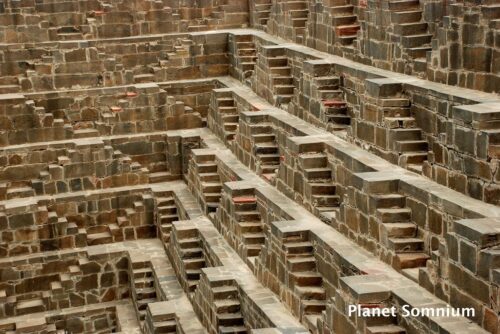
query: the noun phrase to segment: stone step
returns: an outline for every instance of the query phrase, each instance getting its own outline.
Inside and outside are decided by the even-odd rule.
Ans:
[[[407,208],[378,208],[376,211],[377,218],[384,223],[388,223],[405,222],[411,221],[412,214],[411,209]]]
[[[182,261],[184,265],[185,269],[200,269],[205,267],[205,262],[204,258],[200,258],[202,257],[198,258],[194,258],[184,259]]]
[[[152,277],[153,275],[153,270],[149,267],[141,267],[143,268],[139,268],[133,269],[133,276],[134,280],[136,279],[140,279],[146,277]]]
[[[139,300],[156,298],[156,292],[155,288],[151,287],[146,287],[137,289],[135,289],[137,298]]]
[[[17,302],[16,307],[16,314],[19,315],[29,314],[39,312],[44,312],[45,310],[45,305],[42,298],[37,298],[35,299],[25,300]]]
[[[409,56],[413,58],[422,58],[426,57],[428,52],[432,51],[432,47],[430,46],[422,46],[418,47],[412,47],[407,49],[406,51]]]
[[[300,241],[296,242],[288,242],[283,244],[283,249],[287,254],[288,255],[306,254],[307,256],[311,256],[314,249],[312,243],[308,241]]]
[[[335,26],[345,25],[349,25],[353,24],[357,22],[357,16],[353,14],[341,14],[343,15],[338,15],[333,17],[332,20],[332,25]]]
[[[242,234],[244,244],[248,245],[253,244],[251,245],[259,244],[257,245],[264,244],[265,240],[265,236],[264,233],[260,232],[261,233],[246,233]]]
[[[427,151],[425,152],[406,152],[400,155],[399,158],[399,164],[400,166],[404,166],[408,164],[421,164],[428,159],[428,153]]]
[[[422,133],[421,129],[413,129],[399,128],[397,129],[392,129],[390,130],[391,138],[392,136],[394,142],[400,141],[411,140],[421,140],[422,138]]]
[[[432,38],[432,34],[414,34],[416,35],[402,36],[401,39],[401,45],[406,48],[417,47],[431,43]]]
[[[157,207],[157,213],[161,215],[172,215],[177,213],[177,207],[174,203],[174,205],[160,206]]]
[[[279,152],[279,149],[276,143],[272,142],[264,142],[260,143],[255,143],[254,148],[255,155],[256,154],[275,154]]]
[[[392,0],[394,1],[389,1],[388,5],[389,10],[394,11],[406,11],[410,9],[415,9],[419,8],[420,1],[418,0]]]
[[[216,102],[219,107],[234,107],[234,99],[231,97],[221,97],[216,99]]]
[[[394,30],[395,34],[406,36],[413,35],[419,35],[427,33],[428,28],[428,24],[427,23],[423,23],[417,22],[419,23],[405,23],[399,24],[394,26]]]
[[[261,233],[262,231],[262,223],[260,222],[239,222],[238,224],[239,230],[240,228],[241,233]]]
[[[326,301],[324,300],[301,300],[301,307],[304,311],[305,314],[319,314],[326,309]]]
[[[184,248],[180,250],[180,257],[183,259],[187,259],[198,258],[198,259],[203,257],[203,251],[202,249],[198,247],[193,247],[195,248]]]
[[[308,183],[308,187],[310,187],[310,191],[312,195],[335,195],[336,193],[336,187],[337,186],[332,183]]]
[[[217,313],[236,313],[240,311],[241,307],[241,305],[238,299],[221,299],[219,300],[214,300],[214,305]]]
[[[239,313],[228,313],[216,314],[216,319],[218,327],[219,326],[226,326],[224,327],[232,326],[230,327],[238,326],[242,326],[244,323],[242,314],[238,312]]]
[[[303,154],[299,155],[299,162],[303,169],[314,168],[326,168],[328,165],[328,159],[325,153],[314,153],[312,154]]]
[[[248,211],[236,211],[234,216],[237,221],[240,222],[252,222],[259,221],[261,220],[261,216],[259,211],[255,210],[250,210]]]
[[[153,183],[166,182],[174,180],[176,178],[169,172],[164,171],[162,172],[158,172],[150,173],[149,176],[149,183]]]
[[[276,153],[272,154],[259,154],[259,160],[264,163],[271,163],[276,162],[279,164],[281,158],[280,154]]]
[[[423,165],[421,164],[407,164],[406,168],[411,171],[420,175],[422,174],[423,170]]]
[[[210,173],[217,173],[217,165],[214,163],[196,163],[196,168],[199,174]]]
[[[419,267],[425,267],[426,263],[430,258],[428,255],[422,252],[409,252],[407,253],[402,253],[396,254],[393,262],[393,266],[397,269],[405,269]]]
[[[113,238],[111,234],[108,231],[104,232],[91,234],[87,234],[87,245],[90,246],[106,244],[111,243],[113,242]]]
[[[316,261],[314,257],[312,256],[308,256],[310,257],[296,257],[288,258],[287,261],[287,265],[290,271],[294,272],[307,271],[312,271],[316,270]]]
[[[306,168],[308,169],[304,169],[304,178],[307,180],[331,180],[332,178],[332,170],[329,168]]]
[[[282,76],[290,76],[291,71],[291,67],[286,66],[282,66],[280,67],[271,67],[269,68],[271,75]]]
[[[412,253],[424,250],[424,244],[423,240],[416,238],[388,238],[388,247],[393,250],[397,253]]]
[[[221,286],[219,287],[214,287],[213,286],[212,291],[214,298],[215,299],[234,299],[238,297],[238,290],[236,287],[232,286]]]
[[[428,142],[424,140],[407,140],[405,141],[397,141],[396,144],[396,150],[399,152],[416,152],[423,151],[427,152],[428,150]]]
[[[413,223],[407,222],[409,223],[384,223],[381,227],[383,235],[384,235],[390,238],[408,238],[415,237],[417,233],[417,226]]]
[[[295,85],[274,85],[273,88],[274,88],[274,92],[276,95],[287,94],[294,94]]]
[[[199,280],[201,273],[201,269],[187,269],[186,271],[185,269],[186,275],[186,277],[188,280],[195,281]]]
[[[295,286],[294,291],[298,294],[299,298],[304,299],[311,299],[324,300],[326,297],[326,292],[324,288],[320,286]]]
[[[198,238],[184,238],[186,239],[182,239],[178,240],[178,245],[179,245],[181,249],[186,249],[200,247],[201,240]]]
[[[405,206],[406,200],[405,196],[397,194],[370,194],[370,206],[376,208],[401,208]]]
[[[322,284],[323,280],[322,276],[319,273],[315,271],[302,271],[300,272],[293,272],[289,273],[290,277],[290,280],[294,282],[296,286],[317,286]]]
[[[275,142],[276,136],[272,133],[260,133],[258,134],[252,134],[251,136],[254,142],[257,143],[268,143]]]
[[[144,278],[140,278],[134,279],[134,285],[135,289],[149,288],[154,286],[154,278],[152,277],[142,277]]]
[[[219,182],[202,182],[201,185],[201,189],[203,193],[220,193],[222,189],[222,184]]]
[[[336,195],[313,195],[311,199],[311,202],[314,207],[337,207],[339,206],[341,201],[340,196]]]

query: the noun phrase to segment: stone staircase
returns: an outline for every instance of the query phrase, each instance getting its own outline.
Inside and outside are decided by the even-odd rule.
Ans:
[[[255,8],[254,15],[256,19],[258,24],[264,27],[266,26],[271,14],[272,0],[255,0],[254,3]]]
[[[284,49],[275,49],[267,59],[271,79],[274,104],[275,105],[285,110],[293,98],[295,87],[293,83],[293,78],[291,72],[291,68],[288,63],[288,59]]]
[[[222,125],[222,130],[224,134],[224,138],[229,142],[234,140],[238,129],[239,123],[239,115],[237,107],[233,97],[232,92],[228,91],[222,92],[215,92],[216,102],[216,106],[217,110],[221,115],[223,124]]]
[[[251,125],[251,135],[253,146],[254,154],[256,158],[256,170],[257,174],[262,176],[265,180],[271,183],[276,176],[276,172],[279,168],[280,162],[280,156],[279,147],[276,141],[276,137],[273,132],[273,128],[271,124],[267,123],[260,123]]]
[[[295,42],[301,44],[304,42],[305,36],[305,32],[308,19],[309,12],[308,5],[308,1],[298,1],[294,0],[292,1],[286,0],[284,6],[284,11],[288,13],[289,18],[289,22],[292,27],[294,36],[293,37]]]
[[[179,220],[176,203],[172,195],[170,194],[160,193],[162,194],[155,193],[156,220],[157,225],[158,233],[164,243],[168,243],[170,239],[170,235],[172,227],[172,223]]]
[[[150,263],[145,261],[137,261],[131,263],[132,269],[132,294],[134,305],[136,309],[136,313],[141,323],[145,320],[148,304],[151,303],[157,302],[157,297],[153,270]]]
[[[248,261],[260,254],[261,248],[265,241],[265,237],[263,229],[264,225],[263,225],[261,216],[258,210],[257,200],[255,196],[243,196],[239,197],[234,197],[233,201],[235,209],[235,217],[237,220],[237,230],[243,241],[245,250],[245,255]]]
[[[313,91],[314,93],[313,98],[322,101],[322,108],[323,114],[320,118],[323,122],[327,123],[327,129],[333,131],[338,131],[345,130],[351,123],[351,118],[348,114],[348,110],[347,105],[344,99],[344,95],[343,91],[339,89],[340,85],[340,78],[337,76],[324,76],[320,77],[315,77],[313,81]]]
[[[213,300],[215,308],[216,325],[220,334],[226,334],[249,333],[245,325],[240,302],[238,289],[235,282],[233,281],[220,280],[220,281],[211,282],[211,286],[213,295]]]
[[[419,268],[425,267],[427,261],[430,257],[426,253],[424,247],[424,241],[419,233],[419,228],[412,220],[412,210],[406,206],[406,198],[398,194],[373,194],[370,199],[375,204],[376,210],[376,216],[379,226],[381,243],[388,249],[395,254],[393,261],[393,265],[396,269],[401,270],[403,274],[414,281],[418,282],[418,274]]]
[[[393,38],[401,44],[403,50],[413,62],[415,72],[424,73],[427,69],[427,60],[426,56],[428,51],[432,51],[431,42],[432,36],[429,32],[428,24],[422,20],[423,14],[419,0],[400,0],[396,1],[389,1],[390,18],[393,25]]]
[[[340,203],[340,196],[336,194],[336,186],[334,182],[334,176],[328,162],[328,156],[324,153],[311,153],[303,153],[299,155],[299,163],[303,173],[304,181],[304,199],[308,202],[313,213],[318,216],[337,214]]]
[[[360,28],[357,16],[354,12],[354,6],[347,0],[342,1],[336,0],[325,0],[324,6],[328,8],[332,18],[332,26],[335,32],[335,38],[334,43],[338,43],[344,47],[352,47],[357,37],[357,33]]]
[[[187,285],[190,293],[194,293],[198,285],[200,278],[202,268],[206,267],[201,241],[199,237],[195,236],[196,237],[189,237],[183,238],[178,240],[179,252],[180,257],[183,264],[187,281]]]
[[[288,269],[289,281],[293,290],[299,301],[299,310],[302,321],[308,327],[311,332],[317,332],[316,324],[318,319],[321,318],[321,314],[326,308],[326,292],[323,286],[323,280],[321,274],[318,272],[316,260],[314,256],[314,248],[311,242],[304,238],[302,234],[296,236],[292,235],[287,236],[283,245],[286,256]]]
[[[22,295],[18,295],[11,298],[7,297],[7,301],[10,302],[15,300],[15,315],[22,315],[46,311],[50,295],[49,291],[44,291],[42,292],[37,292],[29,293]]]
[[[255,72],[255,68],[257,59],[257,53],[256,46],[253,40],[253,36],[249,35],[235,35],[236,43],[237,66],[242,71],[241,79],[251,85],[251,82],[248,82]]]
[[[428,145],[427,141],[423,139],[423,133],[421,129],[417,127],[416,119],[411,115],[410,100],[403,98],[393,99],[394,103],[394,107],[390,107],[391,103],[391,99],[386,99],[385,103],[388,108],[384,108],[384,125],[390,129],[391,148],[399,154],[398,165],[421,175],[423,164],[428,158]]]

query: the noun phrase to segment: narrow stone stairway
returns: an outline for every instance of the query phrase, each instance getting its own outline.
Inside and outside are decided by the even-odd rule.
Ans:
[[[239,124],[239,116],[237,108],[232,93],[233,92],[216,92],[216,106],[219,113],[222,114],[223,126],[224,137],[225,137],[227,141],[231,141],[235,139],[235,137]]]
[[[390,129],[390,136],[392,143],[392,149],[396,151],[399,155],[398,161],[398,165],[421,175],[423,164],[428,158],[428,144],[426,140],[423,140],[423,133],[421,129],[417,127],[416,119],[411,114],[409,99],[394,99],[394,107],[390,108],[391,102],[391,98],[384,101],[387,107],[384,110],[384,122],[386,127]]]
[[[263,26],[264,27],[266,26],[271,14],[272,1],[270,0],[255,0],[255,10],[254,15],[257,19],[259,24]]]
[[[428,24],[422,20],[423,15],[423,11],[420,7],[420,0],[399,0],[397,1],[389,1],[389,9],[391,13],[391,19],[394,29],[393,33],[398,37],[403,49],[414,62],[414,69],[418,72],[425,72],[427,64],[426,55],[428,51],[432,51],[431,42],[433,36],[429,32]]]
[[[275,177],[280,164],[280,156],[279,147],[276,141],[276,137],[273,132],[273,127],[267,123],[252,124],[251,131],[254,152],[256,159],[256,170],[257,174],[262,176],[268,182],[272,183]]]
[[[272,84],[272,89],[274,97],[274,104],[282,109],[286,110],[294,95],[294,91],[295,87],[293,83],[293,78],[291,72],[291,68],[288,63],[288,59],[283,48],[273,52],[272,56],[267,58]]]
[[[426,253],[424,249],[424,242],[422,238],[419,234],[418,227],[412,220],[412,212],[410,208],[406,207],[406,198],[398,194],[380,194],[371,196],[376,206],[376,217],[380,224],[380,238],[382,243],[389,249],[396,254],[392,265],[397,269],[401,270],[403,274],[414,281],[418,282],[418,272],[420,267],[425,267],[427,261],[430,257]]]
[[[232,282],[222,281],[215,282],[212,282],[211,284],[216,312],[216,318],[218,329],[220,334],[224,334],[249,333],[245,325],[243,316],[241,312],[241,305],[239,299],[239,293],[237,287],[230,284]]]
[[[305,199],[310,203],[311,207],[315,214],[320,215],[337,213],[340,205],[340,197],[336,193],[336,187],[334,181],[334,177],[328,163],[328,156],[324,153],[304,153],[299,156],[299,162],[303,171],[305,182]]]
[[[201,243],[201,240],[197,237],[191,237],[185,238],[178,240],[180,256],[182,260],[184,267],[188,285],[190,293],[194,293],[198,285],[200,278],[202,268],[206,267],[206,265]]]
[[[132,291],[133,295],[133,299],[139,319],[141,323],[145,320],[148,303],[153,303],[157,301],[156,288],[155,290],[154,282],[153,271],[149,262],[140,261],[138,262],[132,262],[132,280],[133,287]]]
[[[327,0],[325,2],[325,6],[329,8],[332,15],[332,24],[335,31],[335,35],[336,41],[340,43],[344,47],[352,47],[357,37],[357,33],[360,28],[357,16],[354,12],[354,7],[349,1]]]
[[[295,42],[301,44],[304,42],[305,32],[309,14],[308,1],[286,1],[284,8],[285,11],[287,11],[290,18],[290,22],[294,32]]]
[[[260,253],[261,247],[265,242],[265,236],[263,230],[262,218],[258,210],[257,199],[253,196],[245,196],[241,197],[237,197],[233,198],[235,209],[235,216],[238,222],[239,233],[242,237],[244,243],[247,260],[251,260],[250,258],[257,257]]]
[[[159,197],[157,193],[155,195],[156,216],[156,220],[158,229],[158,233],[161,237],[161,239],[164,243],[168,243],[170,239],[170,235],[172,227],[172,223],[179,220],[177,209],[174,198],[171,194],[161,194]]]
[[[195,167],[198,179],[201,185],[201,195],[205,204],[207,213],[210,217],[214,214],[219,206],[221,195],[222,184],[218,172],[218,167],[214,159],[214,156],[202,156],[195,159]]]
[[[321,77],[315,77],[313,85],[316,98],[322,101],[322,106],[324,114],[321,118],[327,125],[328,130],[336,131],[345,130],[351,123],[351,118],[348,114],[348,109],[344,98],[344,94],[340,88],[340,78],[337,76],[323,76]]]
[[[242,78],[244,82],[251,77],[252,77],[255,72],[255,68],[257,59],[257,53],[256,46],[253,40],[253,35],[236,35],[236,52],[238,60],[238,67],[242,72]]]
[[[323,280],[317,269],[317,264],[314,255],[314,248],[312,244],[309,240],[304,240],[302,236],[296,237],[289,235],[283,244],[287,259],[287,265],[290,273],[289,280],[293,286],[294,294],[296,294],[300,303],[300,314],[303,323],[307,325],[312,333],[317,332],[316,324],[321,315],[322,311],[326,309],[326,292],[323,286]]]

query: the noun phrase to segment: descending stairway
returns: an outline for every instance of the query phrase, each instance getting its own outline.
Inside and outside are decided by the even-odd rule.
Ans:
[[[256,46],[253,40],[253,35],[236,35],[236,52],[238,60],[238,67],[242,72],[242,79],[244,80],[248,79],[255,73],[255,69],[257,57],[257,53]]]
[[[325,6],[328,7],[332,15],[332,25],[335,31],[335,41],[339,43],[344,47],[352,47],[357,37],[357,33],[360,29],[360,25],[357,17],[354,12],[354,6],[348,0],[341,1],[335,0],[326,1]],[[331,5],[327,4],[331,3]]]
[[[306,26],[307,24],[309,11],[308,6],[308,1],[298,1],[294,0],[292,1],[286,0],[284,6],[284,11],[289,13],[290,22],[293,28],[295,38],[295,42],[302,44],[304,42]]]
[[[272,125],[265,123],[259,123],[257,124],[252,124],[250,129],[254,152],[256,159],[256,170],[257,174],[262,176],[267,181],[272,183],[280,164],[280,156],[279,147],[276,141],[276,137],[273,132],[274,131]]]
[[[163,194],[158,197],[155,196],[156,206],[157,210],[155,210],[156,214],[156,220],[158,228],[159,235],[161,235],[161,238],[164,243],[168,243],[170,239],[170,235],[172,227],[172,223],[179,220],[177,209],[174,198],[171,194]]]
[[[255,10],[254,15],[260,25],[265,26],[266,26],[271,14],[272,0],[255,0]]]
[[[239,293],[237,287],[229,282],[223,280],[211,283],[211,285],[213,294],[217,325],[219,334],[248,333],[248,331],[245,325],[243,316],[241,312],[241,305],[239,299]]]
[[[276,50],[272,57],[268,57],[267,60],[271,77],[272,85],[272,90],[274,97],[274,104],[279,107],[286,110],[288,105],[294,96],[294,91],[295,87],[293,83],[293,78],[291,72],[291,68],[288,63],[288,59],[283,48],[282,50]]]
[[[418,272],[420,267],[425,267],[426,263],[429,258],[424,249],[424,242],[418,232],[418,227],[411,219],[412,214],[411,210],[406,205],[406,198],[398,194],[376,194],[378,195],[370,195],[376,206],[376,216],[380,226],[380,237],[381,241],[385,246],[396,254],[393,265],[396,269],[400,269],[404,275],[418,282]]]
[[[239,233],[242,237],[244,244],[247,259],[255,257],[259,255],[261,250],[261,245],[263,245],[265,241],[265,236],[263,230],[262,218],[258,210],[257,199],[253,196],[247,196],[243,197],[237,197],[233,198],[235,209],[235,217],[237,221]]]
[[[328,130],[337,131],[346,129],[351,123],[351,118],[348,114],[348,110],[347,105],[344,99],[344,94],[340,88],[340,78],[337,76],[323,76],[321,77],[315,77],[313,84],[315,96],[314,97],[322,101],[323,106],[324,118],[321,120],[327,123]]]
[[[283,246],[286,253],[287,263],[289,274],[289,279],[295,295],[297,295],[300,301],[300,315],[303,323],[307,325],[312,332],[317,332],[316,324],[317,319],[321,317],[321,312],[326,309],[326,292],[323,286],[323,280],[321,275],[318,271],[312,243],[307,240],[304,240],[302,236],[288,236]]]
[[[178,240],[180,256],[182,260],[184,266],[188,287],[190,292],[194,293],[198,285],[200,278],[202,268],[206,267],[201,241],[199,237],[195,237],[193,238],[186,238]]]
[[[148,303],[153,303],[157,301],[157,297],[154,280],[153,271],[149,262],[144,262],[132,262],[133,295],[133,299],[136,309],[136,313],[139,317],[141,323],[145,320],[147,309]]]
[[[423,134],[421,129],[417,127],[416,119],[411,116],[410,103],[409,99],[393,99],[394,103],[391,108],[391,98],[384,101],[387,108],[384,108],[384,123],[390,130],[390,134],[392,149],[396,151],[399,155],[398,162],[399,166],[406,168],[416,173],[421,174],[424,161],[428,160],[428,144],[426,140],[423,140]]]
[[[223,124],[222,124],[224,136],[227,141],[234,141],[235,137],[239,124],[239,115],[236,104],[232,95],[232,92],[228,91],[222,92],[216,92],[216,105],[218,113],[222,115]]]
[[[391,13],[391,20],[394,29],[393,33],[402,46],[404,50],[413,61],[415,65],[415,69],[419,72],[424,72],[427,68],[427,63],[426,56],[427,52],[432,50],[431,44],[432,34],[429,34],[429,28],[427,23],[422,20],[423,12],[420,6],[420,0],[399,0],[395,1],[389,1],[389,9]]]
[[[300,165],[303,171],[305,182],[305,199],[310,202],[311,208],[315,214],[320,215],[337,213],[340,203],[340,196],[336,194],[336,187],[334,181],[334,176],[328,162],[328,158],[326,154],[321,152],[322,153],[304,153],[299,156]]]

